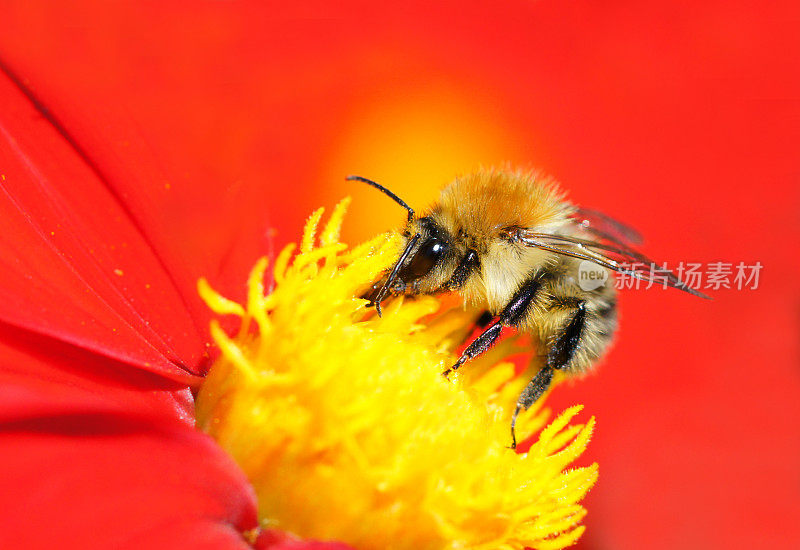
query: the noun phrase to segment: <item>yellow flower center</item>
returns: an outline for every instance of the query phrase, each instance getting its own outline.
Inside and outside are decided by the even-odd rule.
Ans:
[[[249,279],[247,304],[241,305],[216,294],[203,279],[197,285],[202,296],[215,313],[238,315],[243,321],[238,335],[230,338],[215,321],[210,328],[221,352],[197,398],[197,423],[237,460],[256,490],[262,523],[309,538],[343,541],[358,549],[562,548],[576,541],[585,528],[579,524],[586,512],[579,502],[597,479],[597,465],[565,470],[585,449],[595,423],[593,418],[585,425],[568,425],[581,406],[569,408],[544,429],[549,413],[539,403],[520,416],[517,426],[521,437],[539,435],[525,455],[510,450],[509,418],[518,394],[530,376],[515,376],[512,363],[497,361],[518,350],[511,338],[464,367],[459,375],[446,380],[440,373],[457,360],[454,351],[468,334],[475,315],[459,307],[444,308],[435,297],[391,301],[380,319],[359,296],[398,258],[399,236],[384,235],[350,250],[337,239],[349,198],[339,204],[317,238],[322,209],[310,216],[297,255],[292,244],[275,259],[273,291],[265,292],[266,258],[257,263]]]

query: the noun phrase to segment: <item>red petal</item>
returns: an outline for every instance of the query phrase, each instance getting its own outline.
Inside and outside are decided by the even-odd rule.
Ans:
[[[0,167],[0,321],[44,334],[185,382],[192,379],[186,372],[197,373],[205,349],[184,302],[162,264],[123,204],[95,170],[7,76],[1,75],[0,86]]]
[[[9,402],[0,404],[1,409],[14,411],[13,407],[25,407],[27,414],[21,408],[16,414],[46,415],[55,413],[67,402],[73,403],[73,410],[79,410],[87,404],[100,403],[116,410],[182,420],[190,425],[194,424],[194,401],[187,387],[179,383],[130,365],[111,360],[80,348],[42,335],[0,324],[0,385],[17,383],[51,396],[52,403],[39,399],[34,403],[44,409],[30,409],[31,403]]]
[[[259,89],[242,83],[233,91],[228,84],[271,55],[234,39],[241,25],[249,18],[248,10],[213,4],[199,5],[189,10],[169,3],[131,8],[120,4],[73,6],[62,13],[56,5],[19,4],[4,19],[0,40],[4,62],[33,86],[36,94],[101,173],[163,261],[178,290],[204,329],[210,314],[194,292],[197,278],[205,275],[223,293],[243,296],[246,275],[259,255],[269,253],[267,205],[283,202],[272,198],[277,193],[286,200],[286,174],[275,175],[274,160],[287,159],[283,145],[286,126],[277,134],[264,131],[276,125],[263,117],[279,108],[260,106],[260,116],[253,116],[252,100],[260,102],[273,79],[259,77]],[[85,29],[65,22],[75,17],[76,9],[87,17]],[[294,218],[298,227],[309,209],[304,206]],[[241,102],[244,93],[252,97],[250,104]],[[140,39],[145,36],[148,43],[145,54]],[[227,61],[210,61],[209,56],[220,56]]]
[[[0,389],[0,403],[11,405],[0,410],[0,447],[14,451],[0,454],[0,469],[5,473],[0,482],[0,506],[3,510],[3,524],[0,530],[0,547],[9,548],[125,548],[186,547],[229,548],[246,547],[241,534],[257,526],[254,492],[237,466],[211,439],[179,422],[118,412],[99,403],[82,402],[78,405],[56,401],[53,395],[17,385],[4,384]],[[42,410],[49,408],[52,414],[47,416],[23,414],[25,410]]]

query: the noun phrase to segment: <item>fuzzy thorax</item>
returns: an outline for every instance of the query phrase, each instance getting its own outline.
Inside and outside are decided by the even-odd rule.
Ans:
[[[447,231],[454,243],[460,243],[462,247],[475,250],[481,259],[480,276],[470,277],[461,292],[467,302],[497,313],[505,306],[530,274],[533,267],[555,262],[556,258],[553,254],[539,249],[509,242],[503,235],[510,228],[534,228],[538,231],[556,233],[570,223],[570,215],[574,210],[555,180],[541,173],[533,172],[486,169],[460,176],[442,190],[439,202],[426,215]]]
[[[469,365],[454,381],[439,374],[456,360],[454,351],[464,337],[472,316],[460,308],[443,309],[434,297],[392,301],[379,319],[359,296],[397,257],[400,239],[397,235],[382,236],[350,250],[337,239],[348,200],[339,204],[317,238],[322,209],[309,218],[297,255],[291,245],[277,257],[273,270],[275,286],[270,293],[264,287],[267,259],[258,261],[249,279],[247,304],[237,304],[215,293],[203,279],[198,286],[203,299],[217,314],[241,317],[241,329],[231,337],[214,321],[210,331],[221,351],[197,397],[197,423],[236,459],[256,489],[262,525],[286,530],[303,537],[343,541],[358,549],[562,548],[573,543],[582,533],[585,510],[579,502],[597,479],[597,465],[567,469],[585,449],[595,423],[593,418],[585,425],[568,425],[581,406],[568,409],[543,430],[550,412],[536,404],[517,423],[521,435],[536,439],[525,455],[510,451],[508,423],[515,399],[529,377],[515,377],[513,365],[497,360],[517,350],[509,340]]]

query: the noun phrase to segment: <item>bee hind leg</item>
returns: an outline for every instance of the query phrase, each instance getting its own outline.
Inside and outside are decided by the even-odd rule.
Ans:
[[[528,384],[518,398],[517,404],[511,420],[511,434],[512,440],[511,449],[516,449],[516,443],[515,428],[517,417],[521,411],[526,410],[542,396],[549,388],[553,377],[554,371],[551,366],[545,365]]]
[[[545,364],[528,384],[519,396],[515,410],[513,414],[511,423],[512,449],[516,449],[515,424],[520,412],[526,410],[537,401],[550,387],[555,370],[562,370],[568,367],[576,352],[580,347],[586,323],[586,305],[585,301],[579,301],[576,306],[576,311],[571,317],[569,322],[564,326],[553,340],[547,355]]]

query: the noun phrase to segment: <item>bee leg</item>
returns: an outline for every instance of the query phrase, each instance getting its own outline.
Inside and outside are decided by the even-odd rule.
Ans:
[[[493,323],[487,328],[474,340],[466,347],[462,354],[454,365],[443,372],[443,376],[448,376],[450,372],[456,370],[467,361],[481,354],[491,347],[491,346],[498,338],[502,330],[503,326],[500,320]]]
[[[587,314],[585,301],[580,301],[577,305],[577,310],[570,320],[553,342],[547,356],[547,365],[555,369],[563,369],[569,365],[575,353],[580,347],[583,334],[586,324]]]
[[[552,381],[554,371],[551,366],[545,365],[529,383],[520,395],[511,421],[511,434],[512,440],[511,449],[515,449],[516,445],[515,428],[517,417],[522,410],[526,410],[542,396],[547,391]]]
[[[526,410],[534,403],[549,389],[555,370],[561,370],[568,367],[575,353],[579,349],[586,324],[586,305],[585,301],[579,301],[575,312],[569,321],[555,338],[548,352],[545,364],[528,384],[520,395],[511,422],[512,449],[516,448],[515,426],[518,415],[521,411]]]
[[[494,318],[494,316],[488,310],[484,310],[481,314],[477,316],[474,322],[470,328],[466,331],[461,340],[461,346],[468,341],[470,337],[476,329],[482,330],[486,328]]]
[[[526,315],[528,308],[536,296],[541,284],[539,277],[534,276],[519,289],[511,300],[504,308],[497,321],[488,325],[482,333],[466,347],[462,354],[454,365],[442,373],[445,376],[461,367],[466,362],[481,354],[491,347],[499,336],[504,326],[514,326]]]

